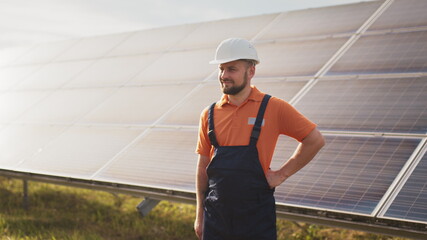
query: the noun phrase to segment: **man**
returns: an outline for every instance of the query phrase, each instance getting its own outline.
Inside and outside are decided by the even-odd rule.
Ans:
[[[250,84],[255,74],[256,66],[259,62],[256,50],[247,40],[235,38],[222,41],[216,51],[215,59],[209,63],[219,65],[219,83],[224,94],[219,102],[213,104],[202,112],[200,121],[198,145],[196,151],[199,155],[196,178],[197,210],[194,228],[199,239],[208,240],[271,240],[277,238],[274,192],[274,188],[278,186],[308,163],[324,145],[323,137],[314,124],[283,100],[264,94]],[[301,141],[291,158],[282,165],[280,169],[274,171],[269,168],[279,134],[284,134]]]

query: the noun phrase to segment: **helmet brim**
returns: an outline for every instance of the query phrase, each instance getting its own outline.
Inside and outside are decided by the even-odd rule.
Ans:
[[[240,60],[244,60],[242,59],[238,59],[233,58],[229,59],[222,59],[216,60],[216,59],[209,62],[209,64],[221,64],[230,62]],[[251,60],[255,60],[257,63],[258,65],[260,61],[257,59],[249,59]]]

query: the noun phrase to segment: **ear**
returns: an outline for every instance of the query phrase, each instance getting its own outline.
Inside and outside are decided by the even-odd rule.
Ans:
[[[248,76],[251,80],[254,76],[256,71],[256,66],[254,65],[248,68]]]

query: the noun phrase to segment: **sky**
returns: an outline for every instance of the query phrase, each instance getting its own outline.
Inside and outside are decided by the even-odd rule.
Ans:
[[[142,30],[166,26],[186,24],[274,13],[311,8],[360,2],[370,0],[0,0],[0,49],[42,42],[57,41],[66,39]]]

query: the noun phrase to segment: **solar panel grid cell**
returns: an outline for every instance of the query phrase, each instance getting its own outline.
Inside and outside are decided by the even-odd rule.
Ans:
[[[216,48],[209,48],[207,49],[200,49],[184,51],[179,51],[166,53],[151,61],[149,65],[134,78],[131,80],[130,84],[137,84],[148,83],[155,84],[161,82],[178,82],[193,81],[200,82],[215,70],[215,66],[207,64],[212,58]]]
[[[368,3],[344,5],[324,8],[310,9],[284,13],[278,19],[259,39],[260,40],[280,39],[287,38],[310,36],[315,36],[331,34],[355,32],[375,11],[382,3],[384,1],[376,1]]]
[[[368,36],[370,35],[363,36],[346,52],[330,70],[327,75],[345,74],[360,74],[383,73],[400,73],[423,72],[427,72],[427,31],[421,31],[419,32],[413,32],[393,33]]]
[[[369,79],[335,80],[321,80],[297,103],[296,107],[303,113],[319,125],[320,129],[329,130],[358,131],[389,132],[426,133],[427,129],[427,110],[424,105],[427,101],[427,77],[419,78]]]
[[[21,47],[8,48],[4,48],[0,50],[0,66],[3,67],[11,65],[13,65],[12,63],[23,55],[27,52],[33,47],[31,46],[19,46]]]
[[[269,43],[263,43],[255,45],[262,63],[257,67],[257,76],[261,78],[264,77],[276,77],[299,76],[314,76],[321,68],[348,39],[349,38],[337,38],[333,39],[314,40],[300,41],[296,41]]]
[[[197,155],[194,153],[197,140],[197,131],[193,130],[187,130],[154,129],[142,138],[95,177],[96,180],[107,181],[137,185],[145,185],[166,188],[181,189],[194,191],[195,187],[194,184]]]
[[[220,91],[220,87],[218,83],[207,83],[202,86],[199,90],[194,92],[177,108],[172,112],[161,122],[162,124],[181,125],[189,125],[198,126],[201,112],[205,108],[211,103],[218,101],[222,95]]]
[[[405,28],[412,27],[427,26],[427,15],[425,14],[425,10],[427,7],[427,2],[423,0],[396,0],[380,17],[369,29],[369,31],[377,30]]]
[[[170,50],[181,49],[211,48],[215,49],[218,43],[227,38],[236,37],[244,38],[250,40],[256,36],[260,32],[280,14],[269,14],[253,17],[246,17],[234,19],[228,19],[203,23],[199,24],[187,35],[175,45]],[[211,51],[210,57],[213,58],[215,52]]]
[[[35,72],[39,70],[41,66],[37,65],[23,65],[25,66],[6,67],[0,68],[0,91],[5,91],[11,89],[12,89],[23,81],[30,75]]]
[[[59,55],[54,61],[67,61],[74,60],[91,59],[95,59],[103,57],[110,51],[131,35],[131,33],[125,33],[121,34],[117,34],[102,36],[83,38],[77,41],[76,44],[71,47]]]
[[[24,90],[32,89],[30,90],[43,89],[56,89],[62,87],[66,84],[72,79],[87,68],[93,62],[90,60],[83,60],[85,61],[62,62],[55,62],[51,64],[47,64],[42,66],[33,73],[27,76],[24,81],[20,82],[14,89],[21,90],[26,89]]]
[[[337,136],[326,138],[327,144],[325,148],[315,159],[299,172],[290,178],[282,185],[276,189],[276,201],[280,203],[302,205],[317,208],[323,208],[365,214],[370,214],[379,202],[420,141],[415,139],[393,139]],[[292,148],[285,145],[293,146],[292,141],[280,139],[276,156],[289,155]],[[274,158],[274,166],[279,165]]]
[[[86,123],[119,124],[152,124],[155,122],[190,91],[194,86],[191,84],[185,84],[181,85],[162,85],[154,86],[132,87],[126,87],[118,89],[110,95],[110,97],[100,104],[83,118],[80,122]]]
[[[36,154],[40,152],[44,147],[48,143],[64,131],[66,127],[62,126],[48,126],[40,125],[42,126],[21,125],[13,126],[15,125],[10,125],[0,129],[0,147],[2,150],[0,153],[0,165],[2,168],[15,169],[20,164],[26,160],[31,159]]]
[[[31,48],[18,58],[10,64],[16,65],[44,63],[47,63],[52,61],[74,45],[78,40],[67,40],[65,41],[39,44]]]
[[[174,26],[161,28],[151,29],[143,31],[134,32],[116,47],[107,53],[107,56],[119,56],[134,55],[152,53],[161,53],[169,50],[173,46],[175,45],[192,31],[197,28],[199,24],[188,24],[186,25]]]
[[[64,86],[66,88],[77,88],[121,86],[128,82],[160,56],[156,54],[145,54],[147,55],[128,56],[108,58],[101,58],[93,61],[90,66],[81,71]]]
[[[425,153],[423,157],[416,167],[415,169],[390,206],[384,216],[387,217],[397,218],[418,221],[427,222],[427,182],[425,178],[427,170],[427,154]]]
[[[95,88],[93,89],[65,89],[57,90],[52,92],[38,102],[22,115],[17,121],[28,123],[50,123],[71,124],[83,117],[95,108],[112,94],[113,89],[109,88]]]
[[[19,171],[28,171],[56,176],[62,176],[86,179],[90,179],[93,173],[103,166],[106,162],[112,158],[122,149],[134,139],[141,131],[141,129],[114,128],[78,127],[71,127],[62,134],[48,143],[33,157],[25,161],[15,168]]]
[[[13,90],[8,92],[0,93],[0,123],[10,124],[19,118],[28,111],[32,109],[35,104],[45,98],[49,93],[48,91],[18,91],[14,92]]]
[[[272,82],[264,81],[261,79],[253,84],[261,91],[271,95],[272,96],[282,99],[289,102],[304,86],[309,81],[292,81]]]

